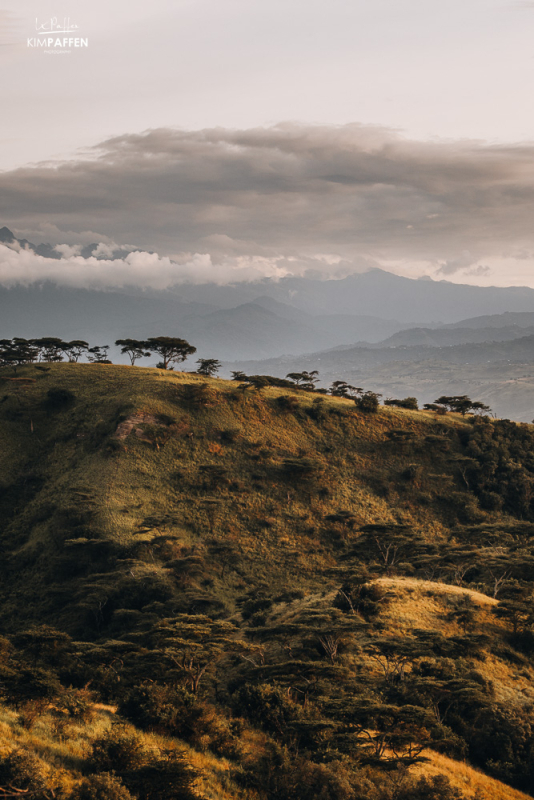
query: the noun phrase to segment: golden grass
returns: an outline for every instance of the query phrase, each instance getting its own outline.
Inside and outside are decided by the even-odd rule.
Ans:
[[[384,586],[393,586],[401,588],[407,588],[431,591],[438,595],[458,595],[456,596],[468,595],[477,605],[484,606],[494,606],[498,604],[498,601],[480,592],[463,587],[444,583],[405,577],[381,577],[376,582]]]
[[[92,709],[96,712],[92,720],[78,723],[72,721],[60,732],[54,730],[52,717],[48,714],[41,715],[29,731],[20,724],[18,714],[0,703],[0,757],[6,756],[15,748],[20,747],[37,755],[47,766],[50,776],[67,793],[80,778],[91,750],[92,741],[103,735],[112,723],[116,708],[103,704],[95,704]],[[230,762],[211,753],[198,752],[184,742],[156,734],[142,733],[143,741],[149,749],[177,749],[185,754],[188,762],[201,773],[196,783],[205,800],[237,800],[254,797],[249,793],[237,789],[229,777]],[[122,724],[129,730],[136,731],[135,727],[121,720]]]
[[[428,775],[445,774],[449,779],[451,784],[462,791],[469,798],[475,798],[476,792],[484,800],[530,800],[530,796],[480,772],[464,762],[456,761],[443,755],[427,749],[423,754],[429,761],[411,768],[415,774]]]
[[[401,577],[385,577],[374,581],[392,591],[391,603],[381,617],[391,634],[401,635],[412,628],[439,630],[445,634],[456,635],[464,633],[457,623],[445,618],[448,610],[446,603],[447,598],[468,595],[479,608],[477,620],[472,632],[501,636],[505,629],[504,623],[490,612],[497,605],[498,601],[480,592],[449,584]],[[484,678],[492,683],[496,701],[521,705],[534,701],[534,670],[525,664],[520,669],[486,651],[484,658],[477,662],[476,669]]]

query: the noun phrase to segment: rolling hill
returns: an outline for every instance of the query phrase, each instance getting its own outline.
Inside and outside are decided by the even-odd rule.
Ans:
[[[188,374],[114,365],[40,363],[0,373],[0,503],[0,792],[69,800],[193,800],[412,800],[526,797],[533,785],[531,712],[534,688],[531,600],[534,574],[534,430],[529,426],[494,420],[380,407],[376,414],[365,413],[349,400],[272,386],[257,390],[242,384]]]

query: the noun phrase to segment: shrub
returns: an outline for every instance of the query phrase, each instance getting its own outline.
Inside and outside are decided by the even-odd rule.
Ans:
[[[213,405],[218,401],[219,394],[206,383],[185,384],[181,390],[181,396],[185,405],[189,408],[194,409],[203,409]]]
[[[68,797],[68,800],[134,800],[133,796],[119,778],[112,773],[102,773],[98,775],[91,775],[83,779]]]
[[[389,406],[393,406],[407,409],[412,410],[418,410],[418,403],[417,398],[413,397],[409,397],[402,399],[387,399],[384,401],[384,405]]]
[[[416,438],[416,434],[412,430],[398,429],[390,429],[386,434],[387,438],[394,442],[398,442],[400,443],[412,441]]]
[[[130,691],[121,704],[119,709],[121,714],[134,724],[144,730],[154,730],[185,738],[196,715],[195,709],[197,704],[196,698],[183,687],[173,687],[152,683],[143,683]]]
[[[282,467],[282,471],[287,478],[296,481],[304,481],[312,479],[322,472],[322,465],[317,459],[305,457],[299,458],[288,458],[283,460]]]
[[[47,787],[47,773],[45,765],[34,754],[22,749],[16,749],[4,758],[0,759],[0,786],[13,788],[21,791],[21,796],[27,794],[36,799],[44,798],[50,796],[45,792]]]
[[[184,688],[151,683],[145,683],[132,689],[120,705],[120,713],[137,726],[144,730],[149,730],[178,737],[203,750],[207,745],[214,751],[222,755],[230,755],[234,749],[234,738],[229,729],[227,719],[216,712],[213,706],[201,702],[192,694]]]
[[[420,480],[422,476],[423,472],[423,466],[416,464],[409,464],[401,473],[401,477],[405,480],[412,483],[417,484]]]
[[[276,398],[276,403],[279,408],[285,411],[290,412],[297,410],[299,406],[299,401],[296,396],[286,395],[281,395]]]
[[[379,399],[381,395],[372,391],[368,391],[354,400],[357,409],[365,413],[376,413],[379,408]]]
[[[183,754],[174,750],[166,750],[161,752],[147,764],[135,772],[128,775],[125,782],[139,800],[196,800],[199,796],[195,789],[195,785],[198,774],[189,764]]]
[[[76,397],[74,393],[67,388],[52,388],[48,390],[44,404],[47,409],[51,411],[55,410],[57,411],[65,409],[73,405],[76,399]]]
[[[221,441],[227,443],[231,443],[235,442],[238,438],[240,434],[239,429],[235,428],[231,428],[227,429],[224,429],[219,432],[219,434]]]
[[[149,756],[149,752],[143,742],[142,737],[138,734],[130,731],[122,725],[115,725],[93,743],[92,754],[90,763],[93,769],[100,772],[107,772],[115,770],[120,773],[139,769],[147,763]]]
[[[282,687],[265,684],[246,684],[233,694],[234,708],[238,714],[246,716],[253,724],[261,727],[267,732],[282,740],[291,738],[293,727],[297,721],[303,719],[305,715],[301,707],[290,700]]]

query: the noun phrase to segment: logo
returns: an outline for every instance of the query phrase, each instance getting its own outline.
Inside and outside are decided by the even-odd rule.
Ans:
[[[79,35],[79,26],[68,17],[52,17],[44,20],[35,17],[35,35],[27,38],[27,47],[41,50],[47,54],[69,54],[74,49],[80,49],[89,47],[89,39]]]

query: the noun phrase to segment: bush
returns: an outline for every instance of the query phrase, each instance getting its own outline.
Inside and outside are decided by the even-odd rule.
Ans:
[[[219,399],[219,393],[214,390],[206,383],[196,383],[192,384],[185,384],[181,389],[181,397],[186,407],[192,409],[204,409],[217,403]]]
[[[375,392],[367,391],[361,397],[355,398],[355,404],[357,409],[365,413],[376,413],[379,408],[379,399],[381,395]]]
[[[74,393],[68,389],[64,388],[52,388],[48,390],[44,404],[48,410],[60,410],[65,409],[73,405],[76,399],[76,397]]]
[[[286,395],[281,395],[276,398],[276,403],[279,408],[283,410],[288,412],[292,412],[298,409],[299,405],[299,400],[296,396]]]
[[[401,477],[405,480],[411,483],[415,484],[419,482],[422,477],[423,473],[423,466],[416,464],[409,464],[401,473]]]
[[[407,409],[412,410],[418,410],[418,403],[417,398],[413,397],[409,397],[402,399],[387,399],[384,401],[384,405],[389,406],[393,406]]]
[[[392,429],[386,432],[386,436],[390,441],[399,443],[410,442],[416,439],[416,435],[413,431],[404,429]]]
[[[139,734],[128,731],[123,725],[115,725],[103,735],[93,742],[92,754],[90,762],[93,769],[99,772],[109,772],[115,770],[120,773],[128,772],[139,769],[147,763],[150,754]]]
[[[239,428],[229,428],[227,429],[222,429],[219,434],[221,441],[225,443],[231,443],[235,442],[238,438],[240,434]]]
[[[305,457],[299,458],[285,458],[282,464],[282,471],[286,478],[297,482],[309,480],[317,476],[323,471],[322,464],[316,459]]]
[[[120,779],[112,773],[101,773],[103,774],[89,776],[83,779],[68,797],[68,800],[134,800],[133,796]]]
[[[47,786],[47,771],[45,765],[34,754],[22,749],[14,749],[7,757],[0,759],[0,787],[11,787],[18,790],[22,790],[21,795],[27,794],[36,800],[43,800],[49,796],[46,792]]]
[[[246,684],[233,694],[234,708],[237,714],[246,716],[252,724],[260,727],[280,740],[290,739],[292,735],[293,725],[305,716],[300,706],[292,702],[282,687],[265,684]]]
[[[229,728],[228,720],[208,704],[199,702],[197,698],[184,688],[151,683],[144,683],[130,691],[120,706],[120,713],[137,726],[143,729],[178,737],[201,749],[209,748],[220,755],[230,756],[234,752],[235,746],[234,738]]]
[[[146,765],[135,772],[128,775],[125,779],[128,786],[139,800],[196,800],[199,796],[195,789],[195,785],[198,774],[188,763],[184,755],[174,750],[166,750],[161,752]]]
[[[144,683],[131,690],[121,704],[119,709],[120,713],[135,725],[144,730],[153,730],[166,733],[183,738],[187,738],[187,732],[191,733],[193,719],[197,716],[196,711],[197,702],[195,696],[182,687],[175,688],[165,685],[150,683]]]
[[[447,776],[440,774],[430,777],[423,776],[418,779],[408,777],[406,781],[402,781],[399,787],[392,787],[394,791],[385,790],[380,800],[415,800],[463,800],[467,797],[458,789],[452,786]]]

